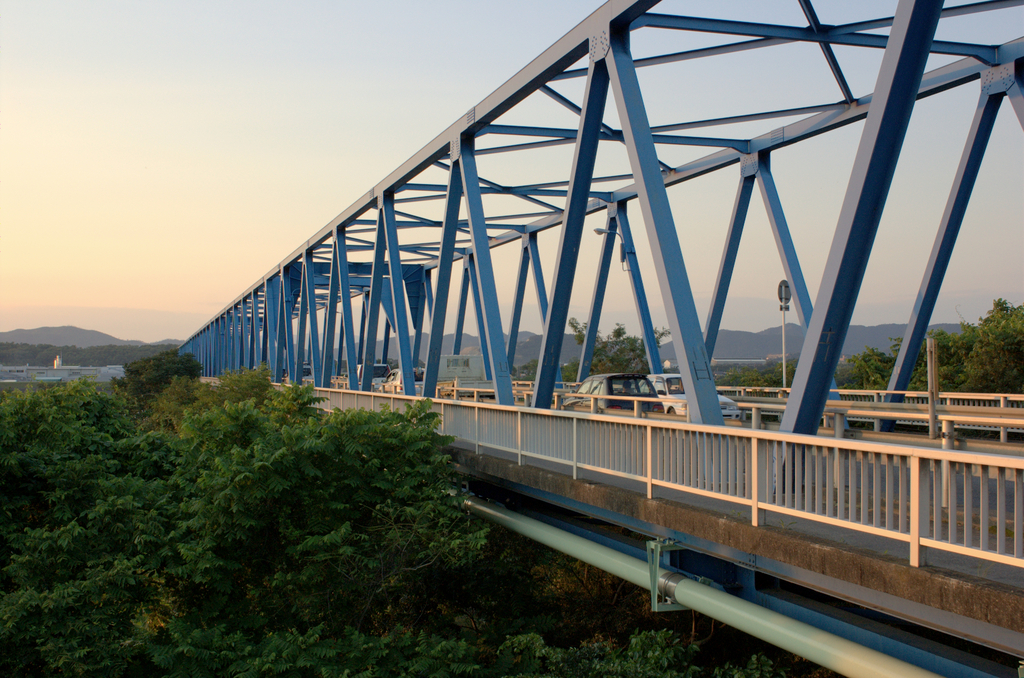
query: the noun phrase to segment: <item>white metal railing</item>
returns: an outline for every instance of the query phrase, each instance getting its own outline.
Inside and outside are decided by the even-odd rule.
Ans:
[[[749,509],[753,526],[764,524],[766,511],[908,542],[911,566],[923,565],[927,549],[941,550],[1024,568],[1024,458],[816,437],[745,428],[693,425],[678,419],[620,416],[503,406],[488,402],[433,400],[433,410],[441,415],[441,432],[471,444],[479,454],[490,448],[513,453],[521,465],[530,459],[542,459],[562,466],[575,478],[581,470],[644,482],[649,498],[657,487],[724,500]],[[401,395],[317,388],[324,408],[401,409],[417,399]]]

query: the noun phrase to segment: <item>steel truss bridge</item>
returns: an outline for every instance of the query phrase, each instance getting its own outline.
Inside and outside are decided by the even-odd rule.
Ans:
[[[976,15],[1019,22],[1021,0],[990,0],[944,8],[935,0],[900,0],[894,16],[837,25],[821,23],[811,0],[797,0],[804,22],[786,25],[670,13],[655,0],[608,1],[301,244],[190,337],[180,349],[198,356],[208,377],[266,362],[276,382],[302,375],[308,363],[316,388],[327,387],[336,376],[353,386],[351,406],[371,406],[372,370],[382,323],[385,353],[392,336],[407,393],[415,393],[414,367],[425,354],[424,397],[435,397],[444,333],[453,327],[458,354],[471,296],[488,377],[493,380],[496,403],[445,407],[445,429],[473,445],[516,455],[515,468],[530,454],[571,467],[570,483],[584,464],[647,486],[647,501],[661,482],[746,507],[754,529],[765,514],[819,516],[858,532],[876,532],[909,545],[908,565],[921,566],[924,550],[942,550],[1020,568],[1024,469],[1016,459],[942,457],[954,452],[811,441],[819,426],[916,101],[953,89],[978,102],[887,391],[906,391],[1003,100],[1024,127],[1024,37],[996,45],[935,37],[953,32],[958,18]],[[616,246],[626,267],[652,371],[661,364],[649,304],[654,297],[667,316],[689,402],[689,423],[666,423],[657,433],[645,418],[629,433],[607,418],[550,411],[561,370],[559,362],[586,219],[604,217],[604,229],[577,378],[588,376]],[[724,426],[710,367],[755,183],[761,195],[806,339],[778,436]],[[818,101],[763,111],[751,100],[730,115],[651,125],[645,100],[657,96],[650,74],[686,62],[697,69],[735,58],[758,59],[780,45],[812,43],[835,86]],[[811,299],[772,173],[772,153],[853,124],[863,123],[816,299]],[[669,196],[672,188],[714,172],[735,173],[738,183],[711,303],[702,329]],[[548,480],[522,478],[461,460],[467,473],[511,493],[684,542],[706,554],[728,552],[728,566],[759,573],[756,554],[667,528],[650,517],[614,519],[567,488],[561,493],[541,489]],[[883,594],[884,603],[839,584],[832,594],[1024,657],[1024,613],[993,625],[980,613],[936,610],[930,623],[918,596]],[[511,375],[528,284],[534,286],[544,333],[530,408],[517,406]],[[874,91],[856,96],[836,52],[881,54]],[[782,566],[772,576],[799,579],[819,592],[832,587],[814,570]],[[553,272],[544,273],[538,236],[551,228],[559,237]],[[948,675],[990,675],[952,663],[927,650],[925,663]],[[930,478],[943,463],[953,464],[960,489],[937,491]],[[657,284],[642,278],[637,251],[646,241]],[[515,274],[499,281],[494,261],[516,259]],[[643,224],[645,238],[633,238],[630,205]],[[964,527],[990,521],[996,537]],[[938,54],[944,65],[929,69],[926,62]],[[452,289],[455,268],[461,267],[461,284]],[[598,444],[606,435],[622,449]],[[565,162],[549,162],[559,148]],[[529,438],[524,425],[542,431]]]

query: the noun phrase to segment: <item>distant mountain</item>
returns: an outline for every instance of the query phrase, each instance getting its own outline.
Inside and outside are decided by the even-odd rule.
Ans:
[[[782,350],[781,327],[773,327],[756,333],[742,331],[720,330],[714,351],[714,357],[721,360],[734,359],[755,359],[762,360],[770,356],[781,356]],[[893,342],[893,338],[902,337],[906,327],[899,324],[884,324],[873,326],[851,325],[841,353],[847,356],[863,352],[867,346],[888,352]],[[804,331],[800,325],[786,323],[786,354],[799,357],[804,339]],[[960,324],[948,323],[933,324],[928,329],[940,329],[949,333],[960,333]],[[672,342],[668,342],[661,347],[661,358],[675,360],[675,350]]]
[[[72,326],[63,326],[59,327],[44,327],[33,329],[19,329],[0,333],[0,343],[10,343],[57,346],[76,346],[80,348],[115,345],[120,346],[137,346],[146,345],[146,342],[135,340],[122,340],[99,331],[83,329]],[[167,339],[153,344],[170,344],[181,345],[180,340]]]

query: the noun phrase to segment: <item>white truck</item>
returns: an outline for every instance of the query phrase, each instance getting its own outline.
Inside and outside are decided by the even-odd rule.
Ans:
[[[471,396],[473,391],[488,389],[492,391],[487,397],[493,397],[493,390],[494,386],[492,380],[487,379],[482,356],[472,355],[452,355],[450,356],[441,356],[438,370],[437,385],[437,393],[439,397],[462,396]]]

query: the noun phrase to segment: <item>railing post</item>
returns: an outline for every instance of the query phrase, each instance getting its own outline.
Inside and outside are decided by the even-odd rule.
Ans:
[[[633,403],[634,407],[634,418],[643,418],[642,402],[637,398]]]
[[[761,430],[761,408],[756,406],[751,409],[751,430]]]
[[[480,455],[480,448],[479,417],[480,407],[474,407],[475,431],[475,453]]]
[[[875,416],[873,428],[875,432],[881,431],[881,418]],[[883,398],[879,392],[875,392],[873,395],[873,401],[876,403],[882,402]]]
[[[647,477],[647,495],[648,499],[653,498],[653,483],[652,450],[653,444],[652,440],[653,436],[653,427],[649,423],[646,428],[646,432],[647,436],[646,441],[646,455]]]
[[[578,455],[577,451],[578,447],[577,438],[577,419],[574,415],[572,419],[572,452],[573,458],[572,469],[572,476],[575,481],[578,477]]]
[[[596,414],[598,409],[598,398],[591,396],[590,403],[590,410],[591,414]]]
[[[1008,427],[1004,426],[1000,426],[1000,442],[1004,443],[1008,442]],[[1007,407],[1007,397],[1004,395],[1000,397],[1000,403],[999,405],[1001,410]]]
[[[523,466],[523,461],[522,454],[523,450],[522,443],[522,410],[516,412],[517,428],[517,439],[518,461],[519,466]]]
[[[767,475],[765,465],[766,455],[761,453],[762,440],[752,437],[751,442],[751,507],[751,521],[753,526],[757,527],[761,524],[766,522],[766,512],[760,508],[760,503],[764,495],[764,485]]]
[[[925,491],[923,486],[929,475],[921,472],[921,458],[915,455],[909,458],[911,475],[910,490],[910,553],[909,562],[912,567],[920,567],[926,565],[926,558],[927,548],[921,545],[920,541],[923,534],[927,532],[927,523],[930,513],[928,503],[929,492]]]

